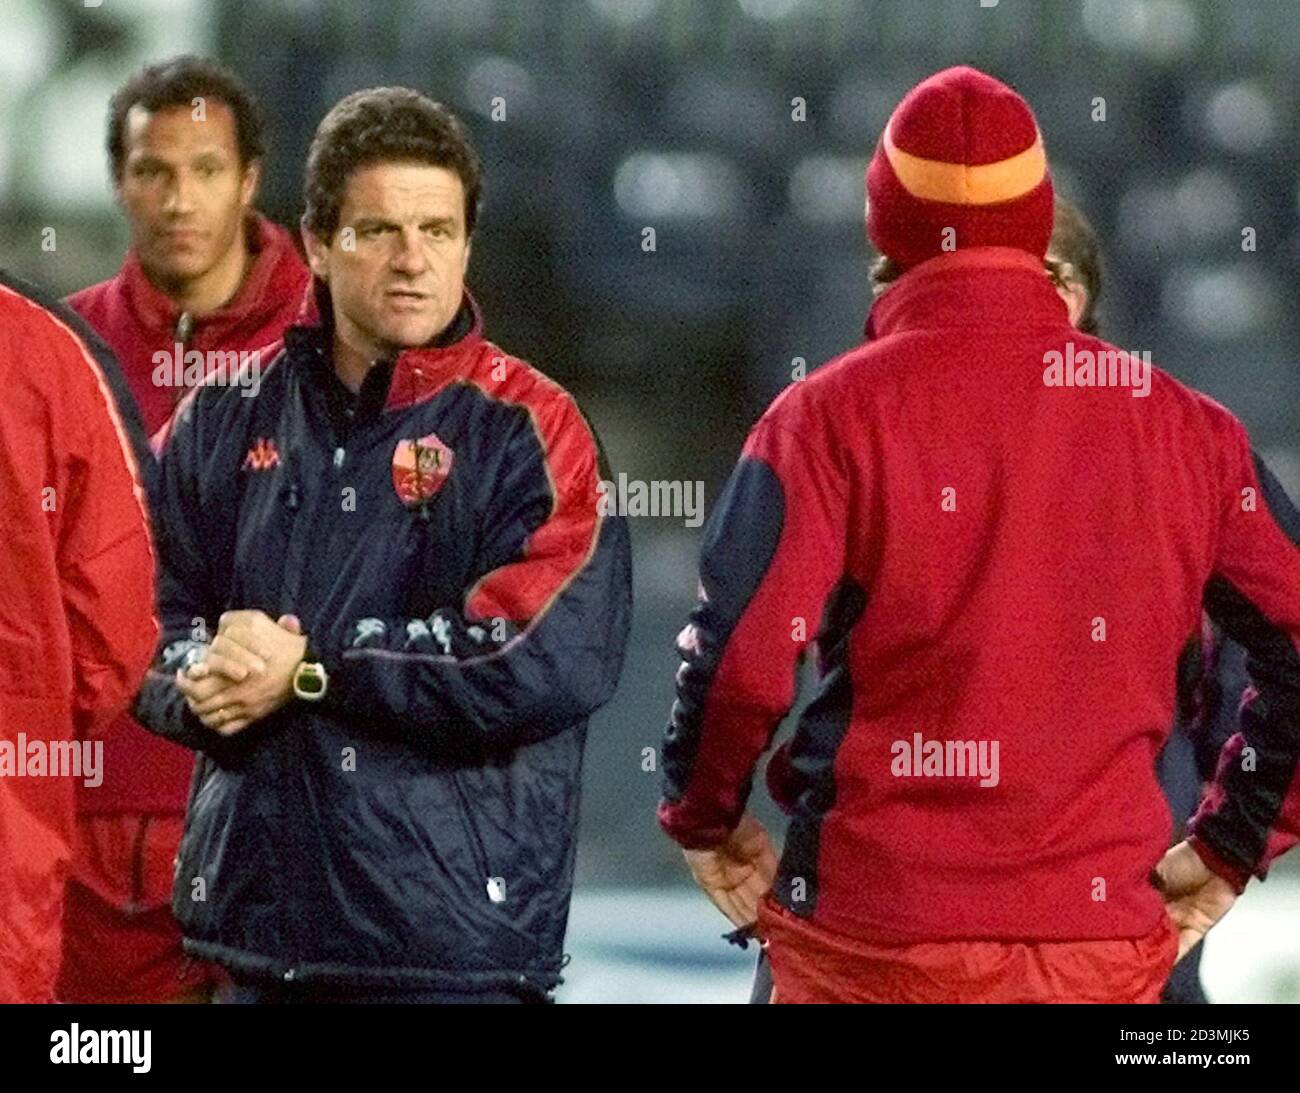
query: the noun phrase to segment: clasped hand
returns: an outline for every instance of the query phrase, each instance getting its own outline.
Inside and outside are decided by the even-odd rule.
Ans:
[[[295,615],[283,615],[276,621],[260,610],[239,610],[222,613],[217,635],[200,661],[176,673],[176,684],[190,708],[205,726],[225,736],[231,736],[278,709],[291,699],[293,676],[306,651],[307,640]]]

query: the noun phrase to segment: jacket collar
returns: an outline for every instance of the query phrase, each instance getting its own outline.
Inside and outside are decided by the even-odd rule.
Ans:
[[[210,330],[227,327],[244,320],[260,309],[275,309],[284,301],[280,282],[285,280],[285,266],[296,269],[301,263],[288,232],[256,212],[251,212],[245,222],[246,237],[252,258],[250,267],[237,293],[221,308],[196,318],[196,324]],[[177,304],[150,281],[143,268],[136,247],[127,251],[120,276],[128,306],[145,329],[175,332],[181,311]]]
[[[483,343],[483,321],[481,309],[467,288],[459,309],[446,329],[429,345],[402,350],[394,359],[377,361],[367,375],[358,394],[358,409],[364,417],[372,407],[391,410],[404,408],[429,399],[470,368],[477,357],[476,351]],[[292,351],[309,353],[326,368],[329,378],[337,382],[332,366],[333,310],[328,290],[318,278],[313,278],[313,292],[308,293],[298,323],[285,332],[285,346]]]
[[[1019,326],[1067,326],[1068,312],[1047,275],[1042,262],[1021,249],[998,247],[982,247],[958,251],[928,260],[907,271],[873,303],[867,325],[868,336],[881,337],[904,331],[976,325]]]

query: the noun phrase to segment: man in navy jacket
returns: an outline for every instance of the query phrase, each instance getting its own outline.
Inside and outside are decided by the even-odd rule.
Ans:
[[[599,506],[600,460],[596,438],[569,394],[537,370],[485,340],[479,310],[463,286],[480,192],[480,165],[462,126],[446,109],[407,89],[380,88],[347,96],[321,122],[308,159],[304,237],[316,283],[314,321],[289,329],[252,398],[238,385],[201,387],[179,410],[162,450],[157,508],[164,632],[159,663],[137,706],[150,729],[201,751],[173,898],[189,951],[226,965],[239,985],[236,998],[253,1001],[511,1001],[544,999],[558,981],[573,871],[578,786],[587,717],[610,697],[620,670],[630,614],[630,564],[626,524]]]

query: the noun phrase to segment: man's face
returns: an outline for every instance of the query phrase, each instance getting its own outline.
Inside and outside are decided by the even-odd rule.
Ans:
[[[127,113],[125,129],[125,155],[122,176],[117,185],[118,199],[130,223],[133,241],[147,274],[163,288],[178,288],[207,274],[238,243],[243,221],[256,193],[260,167],[255,163],[241,167],[234,113],[223,102],[207,101],[204,120],[197,120],[190,107],[170,107],[152,113],[138,104]]]
[[[465,229],[465,192],[459,176],[449,169],[425,164],[387,162],[364,166],[354,171],[345,184],[338,227],[329,243],[304,230],[304,239],[313,272],[328,284],[339,335],[349,344],[375,358],[431,342],[450,324],[461,304],[470,249]]]

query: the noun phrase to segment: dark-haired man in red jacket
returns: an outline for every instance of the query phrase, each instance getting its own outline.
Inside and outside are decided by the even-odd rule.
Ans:
[[[968,67],[941,72],[912,89],[891,117],[868,170],[868,235],[904,272],[872,310],[873,339],[784,392],[754,428],[705,532],[700,601],[679,640],[678,700],[666,738],[662,825],[685,849],[696,879],[737,926],[757,922],[769,946],[778,1001],[1155,1002],[1174,962],[1225,912],[1248,879],[1300,838],[1300,516],[1252,451],[1244,429],[1226,410],[1129,354],[1075,329],[1044,268],[1054,197],[1041,137],[1029,108],[1010,88]],[[1153,763],[1172,722],[1177,657],[1200,624],[1202,606],[1253,655],[1257,690],[1185,841],[1169,851],[1170,821]],[[815,639],[823,680],[772,783],[793,813],[779,866],[766,832],[744,809],[756,763],[793,699],[795,663]]]
[[[205,59],[183,57],[144,68],[119,89],[109,105],[108,150],[118,199],[131,225],[132,246],[115,277],[77,293],[69,301],[116,352],[150,434],[164,426],[186,390],[213,375],[251,387],[261,373],[255,368],[238,371],[256,352],[275,342],[300,311],[310,277],[289,233],[258,215],[253,207],[264,149],[262,120],[251,94],[230,71]],[[173,863],[181,833],[194,757],[187,750],[150,734],[125,713],[106,734],[104,785],[79,795],[79,859],[69,890],[60,999],[72,1002],[142,1002],[205,999],[211,992],[214,969],[185,959],[170,908]]]

